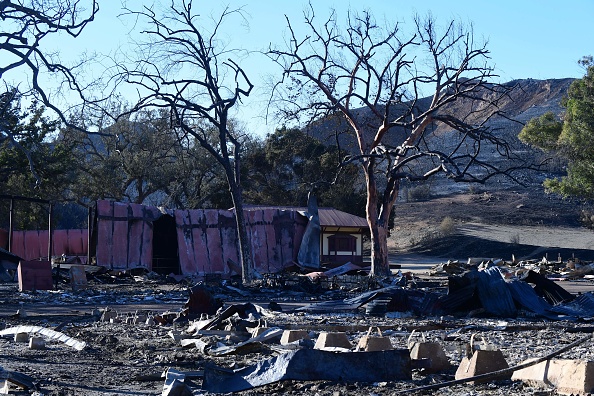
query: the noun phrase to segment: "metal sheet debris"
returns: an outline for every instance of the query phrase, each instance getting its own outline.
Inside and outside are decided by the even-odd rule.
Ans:
[[[38,326],[23,325],[9,328],[0,331],[0,336],[11,335],[19,333],[31,333],[40,334],[49,338],[55,340],[62,342],[80,351],[87,347],[87,342],[80,341],[66,335],[66,334],[49,329]]]
[[[302,240],[299,249],[297,259],[298,263],[302,266],[312,268],[320,268],[320,233],[321,229],[320,224],[317,201],[316,197],[310,192],[308,199],[308,209],[306,213],[302,213],[308,220]]]
[[[302,349],[288,352],[272,358],[260,361],[255,365],[236,370],[232,370],[213,366],[205,367],[203,389],[211,392],[222,393],[237,392],[284,380],[297,380],[301,381],[320,380],[347,382],[368,382],[408,380],[412,377],[409,351],[405,349],[369,352],[343,353],[336,353],[313,349]]]

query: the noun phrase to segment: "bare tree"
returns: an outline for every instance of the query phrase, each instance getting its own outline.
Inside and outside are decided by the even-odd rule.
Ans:
[[[242,269],[242,278],[245,283],[251,282],[254,269],[250,243],[244,218],[241,186],[240,182],[241,138],[230,125],[230,111],[245,97],[250,96],[253,86],[241,67],[234,61],[228,58],[235,51],[227,49],[219,39],[220,30],[224,21],[233,15],[241,15],[241,10],[225,9],[216,20],[208,21],[192,11],[192,0],[172,1],[170,8],[162,15],[151,8],[146,7],[139,11],[128,10],[132,16],[148,22],[149,28],[144,31],[148,40],[140,45],[141,59],[137,59],[133,66],[128,67],[119,75],[128,83],[137,86],[140,98],[133,111],[148,107],[166,108],[170,111],[172,123],[184,133],[193,137],[224,169],[235,211]],[[213,128],[218,136],[214,142],[211,137]],[[205,27],[212,21],[210,31]]]
[[[496,75],[487,63],[489,53],[484,44],[475,44],[472,30],[453,21],[440,30],[432,17],[414,19],[414,31],[405,33],[399,24],[383,27],[377,24],[369,12],[349,13],[344,29],[340,28],[334,11],[319,27],[312,6],[304,13],[308,34],[299,38],[291,21],[287,17],[288,37],[284,47],[271,47],[267,55],[283,68],[283,79],[275,86],[270,101],[285,119],[310,122],[339,117],[355,138],[356,145],[355,154],[345,159],[345,164],[355,161],[360,164],[365,175],[367,194],[366,210],[372,244],[372,274],[383,276],[390,274],[387,248],[388,220],[398,196],[402,180],[425,180],[440,173],[455,181],[483,182],[497,174],[510,174],[514,167],[500,169],[482,154],[486,147],[504,157],[512,156],[507,143],[488,127],[488,121],[499,114],[498,101],[507,95],[510,87],[489,83]],[[442,144],[436,146],[435,128],[442,130]]]
[[[64,65],[57,59],[57,54],[44,50],[43,42],[46,37],[59,34],[66,34],[76,38],[94,18],[99,9],[96,0],[20,0],[16,1],[0,0],[0,79],[11,96],[16,103],[25,95],[31,94],[39,98],[45,106],[55,111],[62,120],[66,121],[65,115],[50,99],[47,89],[40,80],[41,76],[51,74],[60,76],[64,85],[82,95],[83,89],[77,82],[72,68]],[[27,156],[31,170],[36,175],[30,153],[22,147],[9,130],[0,121],[0,142],[7,139],[14,145],[20,148]],[[18,70],[20,80],[25,73],[28,79],[26,88],[9,81],[9,72]],[[0,118],[4,117],[5,108],[0,108]]]

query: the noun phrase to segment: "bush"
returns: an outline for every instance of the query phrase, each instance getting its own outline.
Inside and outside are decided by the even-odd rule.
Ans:
[[[587,210],[582,210],[580,220],[583,225],[587,228],[592,229],[594,229],[594,215],[591,211]]]
[[[457,229],[457,226],[455,222],[451,217],[447,216],[441,221],[439,228],[440,232],[443,236],[449,236],[455,233]]]
[[[421,185],[415,187],[409,188],[407,192],[407,200],[411,202],[427,200],[431,197],[431,189],[429,185]]]
[[[520,235],[519,233],[515,233],[515,234],[510,235],[509,240],[511,244],[515,245],[519,245],[520,243]]]

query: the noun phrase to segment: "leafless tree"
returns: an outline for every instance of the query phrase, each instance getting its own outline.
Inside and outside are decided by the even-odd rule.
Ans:
[[[60,63],[55,53],[45,50],[43,44],[45,37],[60,34],[67,34],[76,38],[94,18],[99,9],[96,0],[0,0],[0,80],[12,101],[19,102],[24,95],[30,94],[40,98],[45,106],[55,111],[63,121],[67,121],[63,112],[50,99],[49,92],[40,79],[43,75],[51,74],[61,76],[62,84],[82,95],[84,89],[77,82],[73,69]],[[0,121],[0,142],[8,138],[14,146],[20,147],[28,158],[31,170],[35,176],[34,166],[30,154],[23,148],[7,128]],[[28,79],[27,83],[15,84],[9,81],[9,72],[16,70],[22,75],[26,75]],[[5,115],[6,108],[1,108],[0,119]]]
[[[379,27],[369,12],[349,13],[343,28],[338,24],[335,11],[319,26],[312,5],[304,14],[308,34],[299,37],[292,21],[287,18],[288,37],[283,47],[271,47],[267,55],[283,69],[283,79],[274,87],[270,103],[279,110],[281,117],[309,123],[338,116],[356,141],[355,154],[345,159],[345,163],[356,161],[360,164],[365,176],[367,193],[366,213],[372,240],[372,273],[382,277],[390,273],[387,248],[388,220],[398,196],[402,180],[425,180],[440,173],[455,181],[483,182],[497,174],[510,174],[514,168],[500,169],[482,154],[486,148],[506,158],[511,155],[508,144],[488,127],[488,120],[500,115],[497,102],[508,94],[511,87],[490,83],[495,76],[493,67],[488,65],[489,53],[485,45],[475,43],[472,29],[452,21],[440,29],[432,17],[414,17],[414,29],[407,34],[400,24]],[[436,128],[440,128],[443,144],[437,145]]]
[[[238,63],[228,58],[235,52],[226,48],[219,38],[221,28],[224,21],[234,15],[241,17],[241,10],[226,9],[213,21],[194,13],[191,0],[172,1],[168,10],[162,14],[147,6],[141,10],[127,10],[140,21],[148,21],[149,28],[143,31],[148,40],[140,44],[139,53],[141,58],[136,60],[132,66],[124,66],[120,76],[124,81],[137,87],[140,98],[133,111],[149,107],[165,108],[170,111],[172,124],[184,133],[193,137],[224,169],[235,210],[242,265],[242,278],[245,283],[251,282],[254,269],[250,243],[244,218],[241,186],[240,182],[241,138],[230,125],[230,111],[244,98],[250,95],[253,85]],[[216,131],[217,140],[212,140],[212,129]]]

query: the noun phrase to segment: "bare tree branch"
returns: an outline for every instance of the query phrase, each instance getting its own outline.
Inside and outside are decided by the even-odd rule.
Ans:
[[[284,121],[303,121],[313,128],[331,116],[340,115],[349,129],[358,149],[344,159],[343,164],[359,162],[365,175],[367,191],[367,217],[372,237],[372,271],[379,275],[388,275],[387,248],[387,229],[389,216],[398,196],[401,180],[424,180],[442,174],[453,181],[482,183],[497,175],[512,177],[514,172],[527,166],[502,160],[497,163],[484,152],[492,151],[504,159],[512,159],[513,153],[505,139],[490,126],[493,119],[507,119],[498,106],[515,87],[495,84],[490,81],[497,77],[489,63],[489,52],[484,44],[475,43],[472,29],[452,20],[441,29],[432,17],[414,17],[415,32],[406,33],[398,23],[381,29],[369,12],[348,12],[344,29],[340,29],[335,11],[319,24],[312,6],[303,17],[309,32],[302,38],[297,37],[291,21],[286,19],[290,38],[285,47],[269,47],[268,56],[283,69],[283,78],[274,86],[269,103]]]

